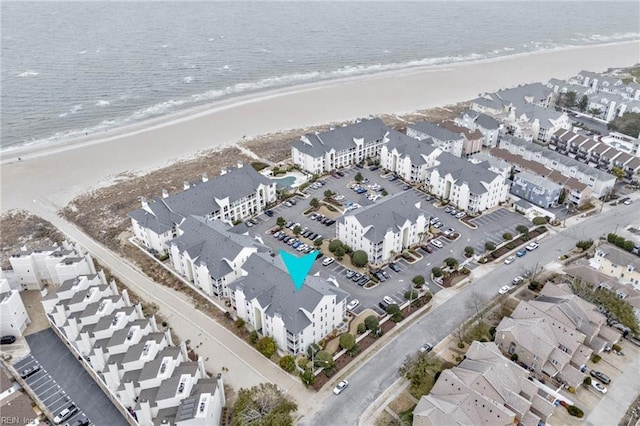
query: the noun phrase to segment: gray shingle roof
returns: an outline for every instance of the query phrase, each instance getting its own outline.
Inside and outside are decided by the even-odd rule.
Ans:
[[[300,332],[312,322],[304,312],[313,312],[322,298],[328,295],[336,295],[336,303],[348,297],[348,293],[333,285],[321,278],[309,275],[301,289],[297,291],[282,261],[280,256],[272,257],[260,254],[252,254],[241,268],[248,273],[247,275],[230,284],[229,288],[234,291],[241,287],[247,300],[252,300],[256,299],[265,310],[266,315],[271,317],[280,314],[288,331],[295,334]]]
[[[545,177],[541,176],[535,175],[526,171],[522,171],[515,175],[514,179],[514,183],[521,179],[525,181],[525,183],[530,183],[533,185],[546,189],[547,191],[551,191],[560,190],[562,186],[553,182]]]
[[[312,133],[306,134],[299,140],[293,143],[292,146],[301,152],[316,157],[323,155],[332,149],[338,152],[346,150],[355,147],[354,139],[363,139],[365,143],[383,140],[389,129],[379,117],[373,119],[363,120],[359,122],[316,134]]]
[[[410,158],[412,163],[418,165],[426,164],[426,161],[423,156],[428,156],[436,149],[432,144],[432,140],[428,138],[424,140],[420,141],[395,130],[390,130],[388,137],[389,141],[386,145],[390,153],[395,148],[400,154],[400,158]]]
[[[179,224],[182,219],[191,215],[204,216],[221,209],[215,199],[223,199],[229,197],[229,202],[232,203],[247,196],[254,194],[258,185],[276,185],[273,181],[258,173],[250,166],[236,168],[230,168],[226,174],[210,179],[206,182],[195,182],[192,187],[164,198],[154,197],[148,204],[156,219],[150,218],[149,213],[142,209],[129,213],[130,217],[152,229],[156,232],[166,232],[175,224]]]
[[[541,83],[537,82],[498,91],[496,94],[502,99],[515,104],[525,102],[525,98],[532,97],[534,102],[545,100],[553,91]]]
[[[485,114],[480,113],[476,119],[475,122],[477,126],[483,129],[492,130],[498,129],[500,125],[499,121]]]
[[[438,141],[452,141],[464,139],[461,133],[457,133],[431,122],[427,121],[423,121],[414,124],[408,125],[408,127],[424,134]]]
[[[199,379],[197,383],[194,386],[189,397],[183,400],[178,408],[178,411],[175,418],[176,423],[194,418],[197,413],[199,408],[198,404],[201,394],[206,393],[213,395],[215,392],[218,385],[218,380],[215,378],[207,378],[205,379]]]
[[[449,173],[457,184],[467,183],[471,192],[475,194],[479,194],[487,192],[487,187],[498,175],[479,164],[475,164],[446,152],[442,152],[437,158],[439,164],[435,166],[441,176]]]
[[[252,241],[250,237],[229,232],[227,225],[218,221],[209,221],[200,217],[192,216],[187,218],[181,226],[183,234],[171,241],[171,246],[175,245],[181,253],[187,252],[197,265],[206,265],[211,276],[218,279],[233,271],[232,267],[229,263],[238,255],[243,248],[252,246]]]

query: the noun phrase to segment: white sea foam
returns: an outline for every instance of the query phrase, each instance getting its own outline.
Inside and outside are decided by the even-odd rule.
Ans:
[[[188,76],[184,77],[183,81],[186,83],[191,83],[193,81],[193,77],[191,76]]]
[[[78,104],[74,106],[73,106],[70,111],[73,115],[74,114],[79,111],[82,110],[83,106],[82,104]]]
[[[110,101],[106,100],[99,100],[96,104],[96,106],[101,107],[109,106],[110,105]]]
[[[39,75],[40,73],[36,71],[31,70],[27,70],[23,72],[19,74],[18,73],[18,77],[33,77]]]
[[[87,53],[87,51],[85,50],[83,50],[78,53],[81,55],[83,55]]]
[[[58,115],[58,117],[63,118],[67,116],[69,114],[67,113],[62,113]]]
[[[164,48],[167,48],[168,46],[169,45],[165,44],[160,47]]]
[[[213,38],[209,38],[208,41],[212,42],[212,41],[216,40]]]

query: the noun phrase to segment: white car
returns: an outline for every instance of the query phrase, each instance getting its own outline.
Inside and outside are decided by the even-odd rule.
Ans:
[[[448,229],[444,231],[444,235],[447,236],[449,236],[455,233],[455,232],[454,228],[448,228]]]
[[[512,281],[512,285],[515,286],[521,284],[524,280],[525,279],[521,276],[516,276]]]
[[[54,422],[55,424],[59,424],[73,416],[78,410],[76,406],[72,403],[71,405],[66,408],[64,408],[56,417],[55,415]]]
[[[356,308],[360,304],[359,300],[355,299],[352,300],[352,301],[348,303],[347,308],[348,310],[352,310]]]
[[[509,292],[510,288],[509,286],[502,286],[498,291],[499,294],[503,295]]]
[[[592,382],[591,383],[593,388],[597,391],[603,394],[607,393],[607,388],[597,381],[592,380]]]
[[[532,251],[538,248],[540,246],[536,243],[534,242],[530,242],[526,247],[526,248],[528,251]]]
[[[632,200],[628,199],[629,200],[625,200],[623,203],[624,205],[628,205],[632,204]]]
[[[443,246],[443,244],[438,240],[432,240],[430,243],[437,248],[442,248]]]
[[[322,265],[325,266],[331,265],[331,264],[335,262],[335,259],[331,257],[327,257],[322,261]]]
[[[396,304],[396,302],[395,300],[388,296],[384,296],[383,299],[383,301],[389,305],[394,304]]]
[[[511,255],[504,260],[504,264],[510,265],[509,264],[513,263],[516,258],[515,256]]]
[[[333,392],[335,395],[339,395],[343,390],[347,388],[349,384],[347,380],[342,380],[344,381],[339,382],[333,390]]]

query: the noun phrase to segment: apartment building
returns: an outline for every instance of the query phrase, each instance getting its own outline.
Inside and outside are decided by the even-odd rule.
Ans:
[[[161,332],[153,316],[145,318],[140,304],[132,305],[126,290],[119,294],[115,282],[107,283],[103,273],[92,276],[82,277],[67,281],[44,297],[43,307],[51,325],[60,337],[66,339],[103,391],[109,394],[129,421],[148,426],[163,424],[215,426],[219,425],[225,401],[222,377],[208,378],[201,357],[196,361],[189,360],[185,343],[178,347],[174,346],[168,329]]]
[[[507,426],[518,424],[524,426],[537,426],[541,424],[547,424],[555,408],[552,402],[554,398],[545,398],[546,394],[538,385],[529,379],[529,372],[516,364],[507,360],[493,342],[482,343],[474,341],[469,348],[463,361],[457,366],[442,371],[430,393],[420,399],[413,413],[413,426],[454,425],[464,425],[479,424]]]
[[[241,267],[251,254],[258,252],[251,237],[230,232],[228,225],[220,221],[209,221],[200,217],[192,216],[185,219],[179,228],[179,236],[169,242],[169,255],[173,268],[189,282],[209,296],[218,298],[229,297],[228,284],[241,276]]]
[[[424,121],[413,124],[407,125],[407,135],[420,141],[428,139],[436,147],[457,157],[461,157],[465,155],[465,137],[463,133],[453,131],[443,126],[428,121]]]
[[[282,353],[303,354],[311,344],[318,342],[334,330],[342,327],[346,312],[346,305],[349,294],[332,283],[316,276],[308,275],[300,291],[296,289],[281,259],[262,254],[252,254],[242,267],[243,272],[242,277],[229,285],[232,306],[238,317],[243,319],[262,335],[273,337]]]
[[[32,322],[27,312],[18,290],[11,289],[7,279],[0,279],[0,336],[21,336],[25,329]]]
[[[242,220],[261,213],[272,203],[276,201],[276,182],[261,175],[251,167],[244,167],[240,161],[236,168],[223,169],[220,176],[210,180],[205,173],[200,182],[192,184],[185,182],[183,191],[170,195],[164,190],[162,198],[155,197],[149,202],[145,197],[141,197],[142,208],[129,213],[136,240],[148,249],[160,253],[167,253],[169,249],[169,241],[178,236],[178,228],[186,218],[193,215],[211,220],[219,220],[229,223]]]
[[[623,284],[630,284],[639,291],[640,289],[640,258],[637,256],[608,243],[603,243],[598,246],[593,257],[590,261],[591,266],[599,272],[616,279]]]
[[[392,258],[395,254],[399,254],[405,249],[420,242],[424,234],[428,229],[429,218],[420,208],[420,202],[412,191],[407,191],[386,198],[376,203],[361,209],[357,213],[345,214],[336,221],[336,237],[354,250],[362,250],[366,252],[370,263],[375,264],[381,264]]]
[[[297,141],[292,144],[291,153],[293,163],[309,173],[320,174],[361,162],[366,159],[377,157],[382,146],[388,141],[387,136],[390,129],[378,118],[359,120],[352,124],[346,124],[328,131],[305,134]]]
[[[432,169],[427,184],[429,191],[437,197],[447,201],[457,208],[475,214],[497,206],[508,199],[509,187],[505,177],[489,170],[491,164],[485,163],[475,164],[469,161],[458,158],[444,151],[436,158],[436,164]]]
[[[535,175],[525,171],[523,171],[514,175],[513,183],[511,186],[510,193],[533,204],[543,208],[548,208],[556,205],[562,190],[562,186],[551,181],[544,177]]]
[[[431,139],[418,140],[401,133],[395,130],[390,130],[388,136],[389,142],[381,147],[380,154],[380,164],[383,168],[391,171],[407,182],[424,182],[428,175],[429,171],[428,169],[435,164],[435,159],[441,151],[435,147]]]
[[[459,125],[467,128],[473,131],[478,131],[483,135],[482,146],[490,148],[497,146],[498,140],[502,126],[500,122],[494,118],[486,114],[477,111],[467,110],[455,119],[455,123]]]
[[[591,188],[592,193],[597,197],[601,197],[610,192],[616,182],[616,177],[608,173],[551,150],[515,137],[505,136],[500,141],[499,147],[513,154],[523,157],[524,159],[534,161],[549,169],[558,171],[566,176],[574,178]]]
[[[55,244],[50,247],[33,249],[23,248],[18,252],[11,255],[9,261],[16,277],[23,289],[34,290],[41,290],[47,285],[59,286],[65,280],[84,274],[95,274],[96,272],[89,254],[84,252],[80,247],[65,241],[61,245]]]

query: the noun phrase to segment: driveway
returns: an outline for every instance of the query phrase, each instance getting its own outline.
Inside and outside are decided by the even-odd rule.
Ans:
[[[19,373],[30,367],[40,366],[40,370],[36,373],[25,379],[27,383],[52,413],[56,415],[64,408],[73,403],[79,408],[79,412],[69,419],[71,422],[87,416],[95,425],[124,425],[128,424],[121,414],[72,353],[52,330],[49,328],[26,337],[27,341],[31,348],[31,354],[15,363],[14,366]]]

